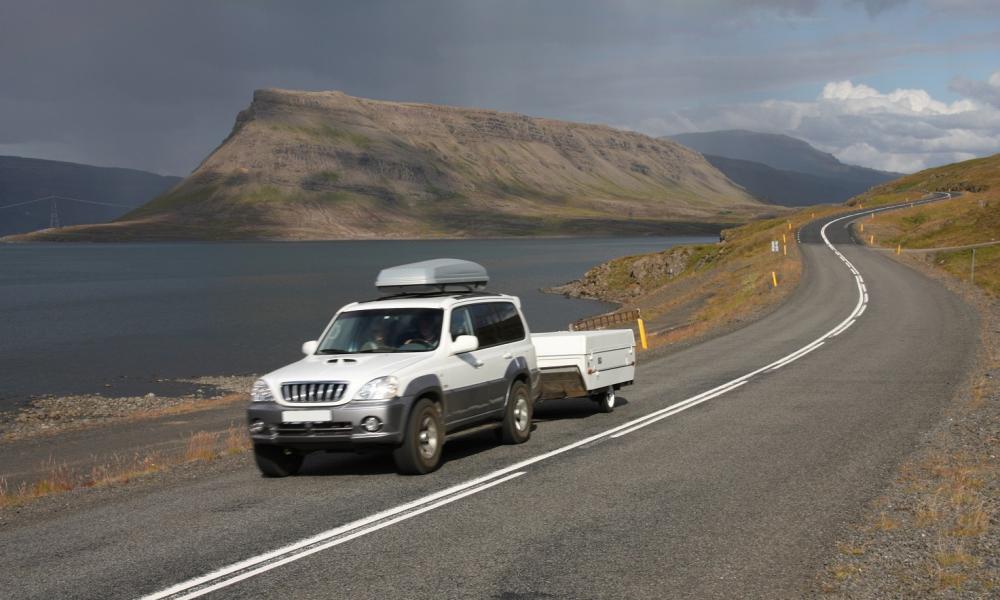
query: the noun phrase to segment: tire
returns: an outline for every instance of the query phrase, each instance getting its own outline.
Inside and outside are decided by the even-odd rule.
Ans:
[[[254,451],[255,461],[262,475],[266,477],[285,477],[294,475],[299,471],[304,460],[304,456],[278,446],[266,445],[254,445]]]
[[[531,431],[533,408],[533,404],[531,400],[528,387],[522,381],[516,381],[510,388],[504,416],[500,430],[501,440],[506,444],[518,444],[526,442],[530,437]]]
[[[393,451],[394,462],[399,473],[410,475],[426,474],[439,468],[445,437],[445,432],[438,405],[424,397],[414,405],[406,426],[403,444]]]
[[[609,413],[613,412],[616,404],[616,399],[614,387],[610,386],[591,397],[597,402],[599,412],[605,413]]]

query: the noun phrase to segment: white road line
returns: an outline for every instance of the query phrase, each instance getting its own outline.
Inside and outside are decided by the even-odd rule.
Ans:
[[[322,543],[316,543],[307,547],[284,553],[284,557],[264,563],[250,570],[243,570],[231,577],[203,587],[192,590],[192,585],[182,584],[161,592],[145,597],[149,600],[173,596],[177,600],[186,600],[199,597],[305,557],[425,513],[450,503],[501,484],[526,474],[523,470],[437,501],[412,511],[404,513],[391,519],[378,522],[369,526],[360,528],[356,526],[352,529],[350,524],[337,529],[340,530],[349,530],[349,533]],[[219,577],[205,576],[207,583]]]
[[[799,349],[763,367],[695,396],[583,439],[412,501],[268,552],[258,555],[143,597],[143,600],[182,599],[194,598],[228,586],[334,546],[430,511],[455,501],[524,475],[527,467],[604,438],[617,438],[729,392],[740,387],[759,374],[781,368],[822,346],[826,340],[838,335],[851,326],[865,310],[869,301],[863,278],[854,266],[828,239],[826,231],[832,223],[898,207],[893,206],[854,213],[829,221],[819,230],[823,242],[855,275],[859,295],[857,304],[851,314],[831,330]],[[934,201],[930,199],[915,204]]]
[[[671,416],[714,398],[722,395],[747,383],[747,381],[743,381],[728,387],[713,394],[708,395],[693,402],[688,403],[683,406],[654,418],[646,420],[640,424],[609,436],[612,438],[618,438],[633,432],[663,419]]]

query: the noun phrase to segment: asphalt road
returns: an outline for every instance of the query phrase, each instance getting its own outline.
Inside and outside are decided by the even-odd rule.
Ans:
[[[865,283],[820,239],[818,223],[800,232],[805,265],[801,286],[781,309],[748,327],[642,364],[637,385],[622,392],[627,403],[609,415],[595,414],[587,401],[562,401],[538,410],[539,423],[529,444],[497,447],[488,432],[448,442],[441,470],[424,477],[397,477],[387,456],[322,455],[308,461],[302,476],[283,480],[262,480],[250,465],[211,477],[116,495],[111,502],[67,508],[57,515],[0,527],[0,589],[6,598],[126,598],[172,590],[180,597],[363,598],[778,598],[807,596],[841,529],[856,520],[945,407],[973,361],[977,337],[975,313],[941,286],[882,255],[854,244],[842,219],[825,232]],[[759,370],[785,357],[789,360],[777,370]],[[836,337],[824,337],[853,319]]]

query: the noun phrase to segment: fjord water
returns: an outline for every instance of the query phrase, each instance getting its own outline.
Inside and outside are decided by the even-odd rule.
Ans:
[[[349,302],[378,296],[373,283],[379,268],[438,257],[469,259],[485,265],[491,276],[490,289],[520,295],[530,327],[535,331],[560,329],[576,319],[608,310],[608,304],[540,293],[539,289],[574,279],[599,262],[619,256],[660,250],[675,244],[714,241],[703,237],[643,237],[639,238],[594,238],[260,243],[65,244],[0,245],[0,411],[21,404],[33,395],[99,393],[111,396],[171,392],[170,385],[155,381],[207,375],[262,373],[299,358],[300,342],[317,337],[335,310]]]

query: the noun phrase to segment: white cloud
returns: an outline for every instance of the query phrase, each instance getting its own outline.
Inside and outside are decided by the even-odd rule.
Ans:
[[[759,103],[675,111],[664,117],[641,122],[637,129],[656,135],[723,129],[744,129],[785,134],[804,139],[822,150],[832,153],[844,162],[891,171],[912,172],[933,166],[1000,152],[1000,70],[984,81],[957,79],[950,88],[964,97],[950,103],[934,98],[923,89],[899,89],[889,92],[882,92],[869,86],[848,81],[834,81],[826,84],[814,102],[799,102],[770,100]]]

